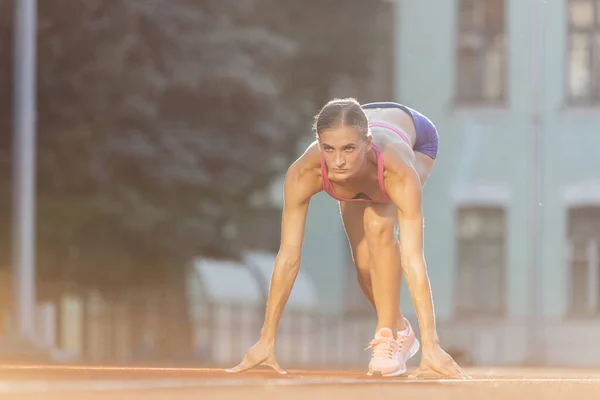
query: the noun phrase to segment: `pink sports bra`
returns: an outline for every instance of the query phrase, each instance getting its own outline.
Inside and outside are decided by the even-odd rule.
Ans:
[[[367,196],[361,193],[357,194],[353,199],[346,199],[341,197],[336,194],[332,184],[328,177],[328,172],[323,153],[321,156],[321,162],[322,184],[323,190],[333,198],[339,201],[364,201],[381,203],[385,203],[391,201],[385,189],[384,182],[384,162],[382,154],[379,148],[373,143],[372,147],[376,154],[377,158],[377,178],[381,194],[380,199],[371,199]],[[410,145],[410,141],[406,135],[396,127],[383,122],[372,122],[369,127],[379,127],[388,129],[399,135],[404,141]]]

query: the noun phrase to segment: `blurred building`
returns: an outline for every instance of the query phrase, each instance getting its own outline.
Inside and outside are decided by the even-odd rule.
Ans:
[[[600,334],[598,255],[600,232],[600,107],[600,0],[567,0],[543,2],[491,0],[425,1],[398,1],[398,99],[428,114],[440,130],[441,153],[425,192],[427,255],[435,297],[437,315],[457,331],[481,331],[473,345],[482,347],[480,355],[488,362],[515,363],[525,358],[529,344],[526,340],[533,282],[528,278],[535,261],[536,240],[540,240],[540,265],[541,311],[544,322],[537,339],[547,364],[599,364],[600,353],[589,351],[588,340]],[[539,233],[532,229],[536,212],[541,219]],[[536,169],[535,160],[539,149],[541,168]],[[556,336],[564,338],[564,345],[556,344]],[[542,139],[535,144],[536,128]],[[536,197],[538,182],[542,192]]]
[[[426,255],[442,340],[446,347],[467,349],[474,361],[484,364],[517,364],[527,361],[534,342],[544,363],[554,365],[600,365],[600,352],[590,350],[590,344],[600,333],[600,127],[600,0],[523,1],[519,0],[430,0],[410,1],[395,1],[396,100],[422,111],[437,125],[440,136],[440,155],[424,194]],[[304,265],[321,284],[320,294],[332,312],[370,310],[355,281],[335,201],[320,195],[311,205]],[[531,307],[533,284],[530,274],[535,264],[538,255],[539,316],[532,320]],[[405,313],[416,323],[406,284],[402,296]],[[534,230],[536,214],[539,218],[539,230]],[[536,169],[536,153],[541,163]],[[535,132],[542,140],[535,142]]]
[[[331,96],[357,96],[360,101],[396,100],[423,112],[437,125],[440,135],[440,154],[424,195],[426,256],[442,345],[454,354],[462,351],[478,365],[517,365],[541,354],[539,361],[550,365],[600,365],[600,352],[593,350],[600,332],[600,0],[419,0],[397,0],[379,4],[383,11],[375,28],[381,32],[370,80],[356,82],[341,74],[331,89]],[[272,226],[280,226],[282,180],[275,181],[271,192],[258,197],[254,219],[243,224],[247,247],[264,251],[251,253],[240,263],[199,260],[191,266],[187,291],[192,319],[193,351],[185,347],[185,333],[179,324],[188,314],[168,291],[134,290],[112,298],[96,293],[66,293],[52,304],[40,304],[38,333],[43,344],[59,347],[67,356],[99,362],[140,362],[185,354],[208,365],[232,365],[257,338],[264,316],[264,304],[280,233]],[[368,354],[359,350],[372,336],[375,315],[359,288],[336,201],[321,193],[311,199],[303,251],[302,268],[282,320],[280,362],[301,367],[329,365],[365,367]],[[402,309],[418,328],[409,292],[403,284]],[[538,313],[532,313],[533,288],[540,290]],[[9,301],[0,297],[0,304],[6,309]],[[532,281],[530,271],[540,270]]]

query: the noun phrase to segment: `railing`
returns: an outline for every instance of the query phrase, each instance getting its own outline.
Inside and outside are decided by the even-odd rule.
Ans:
[[[61,312],[50,311],[47,304],[40,307],[48,316],[39,320],[47,323],[40,331],[46,333],[44,344],[56,347],[73,356],[69,361],[109,364],[119,363],[128,364],[160,363],[183,364],[221,368],[233,366],[241,360],[246,350],[258,340],[264,317],[264,306],[210,304],[205,306],[201,315],[189,319],[185,307],[152,296],[133,298],[129,296],[120,299],[106,300],[91,300],[84,306],[71,299],[65,302]],[[282,367],[290,369],[366,369],[370,353],[363,350],[372,338],[376,324],[375,313],[356,315],[333,315],[315,311],[287,309],[284,313],[277,336],[277,356]],[[463,365],[520,365],[526,356],[526,320],[471,319],[460,321],[438,321],[438,329],[443,347]],[[600,319],[590,319],[545,321],[540,329],[547,365],[578,366],[600,366],[600,350],[593,345],[600,334]],[[417,320],[413,319],[412,323],[419,337]],[[416,364],[421,357],[417,356],[411,363]]]
[[[232,366],[241,360],[245,353],[259,338],[265,312],[264,306],[258,307],[239,304],[204,304],[199,315],[189,316],[189,309],[175,305],[164,297],[158,298],[150,293],[134,296],[130,293],[116,298],[107,299],[97,295],[68,295],[55,302],[41,304],[38,309],[46,316],[37,320],[45,322],[38,329],[41,343],[58,348],[78,362],[105,363],[125,363],[182,362],[205,366],[220,367]],[[317,311],[286,309],[279,325],[276,347],[279,362],[287,368],[365,368],[369,353],[363,350],[372,338],[376,322],[375,314],[351,316],[325,314]]]
[[[277,335],[276,349],[278,361],[287,368],[355,368],[364,367],[368,361],[368,353],[363,350],[368,344],[373,334],[376,322],[374,316],[362,316],[346,317],[338,315],[321,314],[313,311],[287,310],[281,320]],[[264,317],[264,307],[259,309],[235,305],[211,305],[206,318],[196,322],[194,330],[197,334],[194,348],[199,349],[198,362],[217,367],[232,366],[241,360],[246,350],[258,341]]]

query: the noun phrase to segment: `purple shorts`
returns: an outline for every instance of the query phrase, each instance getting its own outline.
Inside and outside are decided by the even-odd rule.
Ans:
[[[407,112],[412,118],[415,126],[416,136],[416,141],[413,150],[424,154],[436,160],[439,144],[439,139],[436,127],[427,117],[415,110],[395,102],[376,102],[362,105],[362,109],[387,108],[398,108]]]

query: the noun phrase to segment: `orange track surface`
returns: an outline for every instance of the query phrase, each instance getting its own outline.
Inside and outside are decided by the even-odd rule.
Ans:
[[[568,369],[531,369],[481,368],[468,370],[474,379],[467,381],[442,380],[437,377],[415,380],[404,378],[369,378],[361,371],[346,372],[336,371],[288,371],[288,375],[279,375],[269,370],[254,370],[239,374],[229,374],[216,369],[172,368],[80,367],[11,366],[0,367],[0,399],[58,399],[62,400],[77,399],[142,399],[146,400],[225,399],[263,400],[272,399],[347,400],[364,399],[368,396],[414,399],[490,399],[532,399],[534,395],[544,399],[562,399],[569,396],[579,399],[596,399],[600,390],[600,370]]]

